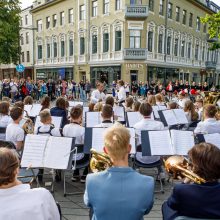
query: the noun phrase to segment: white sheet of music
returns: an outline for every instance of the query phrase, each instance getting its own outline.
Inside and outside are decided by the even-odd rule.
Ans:
[[[92,133],[92,148],[93,148],[98,152],[103,152],[104,142],[104,133],[106,129],[107,128],[93,128]]]
[[[159,117],[160,119],[159,113],[158,115],[159,107],[160,106],[152,106],[153,111],[154,115],[154,117],[158,119]]]
[[[131,138],[130,137],[130,142],[132,149],[131,147],[131,152],[129,153],[134,154],[136,153],[136,146],[135,133],[135,129],[133,128],[126,128],[129,130]]]
[[[150,131],[148,132],[149,136],[149,140],[151,149],[151,154],[154,155],[173,155],[173,149],[171,141],[170,136],[169,130],[164,130],[162,131]]]
[[[143,119],[143,116],[138,112],[127,112],[128,121],[129,127],[133,127],[135,124]]]
[[[166,110],[168,108],[164,105],[158,105],[159,110]]]
[[[32,109],[31,107],[31,111],[29,115],[29,116],[34,117],[38,116],[42,108],[41,104],[33,104]]]
[[[67,169],[69,161],[70,154],[72,145],[72,138],[62,137],[50,137],[48,142],[47,145],[47,150],[46,150],[44,166],[45,167],[53,169]]]
[[[86,112],[89,112],[89,107],[83,107],[83,118],[85,118]]]
[[[61,126],[62,117],[52,116],[51,115],[52,119],[52,123],[55,127],[56,128],[60,128]],[[39,127],[43,125],[40,120],[40,116],[37,116],[36,118],[35,125],[35,129],[34,127],[35,130]]]
[[[21,163],[21,167],[30,167],[28,166],[35,167],[44,167],[44,158],[46,149],[46,145],[49,138],[48,136],[34,135],[28,134],[26,137],[24,147]]]
[[[187,118],[186,117],[185,113],[183,109],[173,109],[173,111],[175,115],[177,120],[177,124],[187,124],[188,122]]]
[[[114,108],[113,106],[114,115],[117,116],[118,116],[118,117],[117,121],[125,121],[125,114],[124,107],[119,106],[115,106]]]
[[[94,127],[99,124],[100,124],[102,119],[101,118],[101,113],[99,112],[87,112],[86,115],[86,127]]]
[[[83,102],[73,101],[69,101],[69,105],[70,107],[74,107],[78,105],[82,105],[83,107]]]
[[[166,110],[162,112],[164,113],[163,114],[167,123],[169,126],[178,124],[177,120],[173,111],[171,110]]]
[[[220,134],[219,133],[215,133],[213,134],[205,134],[204,137],[206,143],[210,143],[214,145],[220,149]]]
[[[172,130],[170,131],[171,135],[171,138],[174,150],[174,154],[181,155],[187,155],[189,150],[195,145],[194,136],[192,131],[173,130]]]
[[[32,107],[32,105],[24,105],[24,111],[25,109],[24,116],[24,117],[27,116],[28,113],[28,116],[30,116]],[[27,115],[26,113],[27,111]]]

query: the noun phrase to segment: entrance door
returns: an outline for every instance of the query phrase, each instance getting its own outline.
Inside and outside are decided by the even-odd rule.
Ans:
[[[138,82],[138,70],[130,70],[130,77],[131,83],[135,81],[136,82]]]
[[[82,79],[85,83],[86,81],[86,72],[80,72],[81,74],[81,81]]]

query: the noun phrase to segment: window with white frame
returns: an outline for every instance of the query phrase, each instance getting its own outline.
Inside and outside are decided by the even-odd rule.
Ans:
[[[28,15],[25,15],[25,25],[28,25]]]
[[[56,58],[57,58],[58,55],[57,50],[57,42],[53,42],[53,57]]]
[[[64,57],[65,55],[65,41],[63,40],[61,40],[61,45],[60,43],[61,51],[61,57]]]
[[[80,20],[84,20],[85,18],[85,5],[80,5]]]
[[[203,46],[202,51],[202,61],[205,61],[205,46]]]
[[[21,54],[21,61],[24,62],[25,62],[25,55],[23,51]]]
[[[174,40],[174,56],[178,56],[178,51],[179,47],[178,43],[179,45],[179,40],[180,39],[176,38]]]
[[[153,31],[149,31],[148,34],[148,51],[152,52],[153,46]]]
[[[154,0],[149,0],[149,9],[150,11],[154,11]]]
[[[42,59],[43,55],[43,50],[42,45],[38,45],[38,60]]]
[[[190,13],[189,20],[189,27],[192,27],[193,23],[193,15],[194,14]]]
[[[173,4],[169,2],[168,5],[168,18],[172,19],[173,8]]]
[[[41,32],[43,28],[42,22],[41,18],[40,20],[37,20],[37,31],[40,32]]]
[[[27,32],[26,35],[26,44],[29,44],[29,32]]]
[[[50,58],[50,43],[47,43],[47,58]]]
[[[184,10],[183,11],[182,23],[185,25],[186,24],[186,20],[187,12],[188,11]]]
[[[192,43],[190,42],[188,42],[187,56],[188,59],[191,59],[191,51]]]
[[[199,44],[197,43],[195,47],[195,60],[197,61],[199,57]]]
[[[30,52],[28,51],[26,52],[27,58],[27,62],[30,62]]]
[[[50,17],[48,17],[50,16],[46,17],[46,28],[48,29],[50,26]]]
[[[74,21],[73,9],[71,9],[73,8],[69,9],[69,23],[73,23]]]
[[[69,41],[69,56],[73,56],[74,51],[73,50],[73,38],[70,38]]]
[[[92,17],[96,17],[97,15],[98,9],[98,5],[97,1],[98,0],[92,2]]]
[[[200,17],[197,17],[196,22],[196,30],[199,31],[200,31],[201,23],[200,21]]]
[[[160,33],[158,37],[158,53],[163,53],[163,33]]]
[[[160,0],[159,10],[159,14],[162,15],[164,15],[164,0]]]
[[[115,10],[121,10],[122,6],[121,4],[122,4],[121,0],[116,0],[115,5]]]
[[[103,53],[105,53],[109,51],[109,33],[104,33],[103,36]]]
[[[141,48],[141,31],[139,30],[130,30],[130,48]]]
[[[119,31],[115,31],[115,51],[120,51],[122,46],[122,34],[121,30],[117,30]]]
[[[84,37],[80,37],[80,55],[84,55],[85,53],[85,38]]]
[[[171,36],[168,36],[167,39],[167,55],[170,55],[171,53],[171,38],[172,40]]]
[[[181,57],[185,57],[185,41],[184,39],[181,43]]]
[[[55,13],[53,16],[53,27],[56,27],[57,25],[57,15]]]
[[[180,20],[180,7],[177,6],[176,9],[176,21],[179,22]]]
[[[92,54],[96,54],[97,52],[97,34],[93,34],[92,37]]]
[[[103,0],[103,14],[108,14],[109,12],[109,0]]]
[[[65,22],[65,13],[64,12],[60,12],[60,25],[63,26]]]
[[[24,37],[22,33],[20,36],[20,41],[21,45],[24,45]]]

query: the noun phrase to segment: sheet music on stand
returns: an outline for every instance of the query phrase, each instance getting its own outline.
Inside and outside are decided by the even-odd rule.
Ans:
[[[192,131],[172,130],[171,131],[167,130],[164,130],[160,131],[142,131],[141,134],[142,143],[143,147],[142,146],[143,156],[160,155],[158,156],[167,155],[187,155],[188,152],[195,144],[194,136]]]
[[[155,118],[158,119],[160,118],[159,113],[158,115],[158,111],[162,110],[166,110],[168,108],[164,105],[154,105],[156,106],[152,106],[153,111],[154,115]]]
[[[94,127],[99,124],[100,124],[102,120],[101,117],[101,112],[87,112],[85,113],[86,117],[85,119],[86,123],[86,127]]]
[[[144,117],[138,112],[126,112],[127,116],[127,127],[133,127],[137,122],[141,121]],[[153,112],[152,111],[151,118],[153,121],[154,117]]]
[[[60,128],[61,126],[62,121],[62,117],[52,116],[51,115],[52,120],[52,124],[53,124],[55,128]],[[35,125],[34,129],[37,130],[37,128],[43,125],[40,120],[40,116],[37,116],[36,118]]]
[[[70,107],[74,107],[78,105],[79,105],[83,106],[83,102],[75,101],[69,101],[69,105]]]
[[[214,145],[220,149],[220,134],[218,133],[214,133],[212,134],[204,134],[204,138],[206,143],[210,143]]]
[[[95,150],[99,152],[103,152],[104,142],[104,136],[105,130],[108,128],[93,128],[92,131],[92,140],[91,147],[95,149]],[[129,131],[131,136],[130,143],[132,147],[131,150],[131,154],[134,154],[136,150],[135,139],[135,132],[134,128],[127,128]]]
[[[41,104],[34,104],[32,105],[26,105],[25,104],[24,109],[28,114],[28,116],[33,117],[34,117],[38,116],[42,108]]]
[[[117,121],[125,121],[125,112],[124,107],[120,106],[115,106],[114,108],[113,106],[114,115],[118,117]]]
[[[72,164],[72,156],[73,152],[72,151],[74,147],[75,143],[75,139],[63,137],[44,136],[40,135],[32,135],[28,134],[25,140],[25,143],[21,162],[21,166],[24,167],[41,168],[60,169],[62,170],[71,168]]]
[[[158,111],[159,116],[165,127],[168,126],[176,125],[181,124],[187,124],[188,122],[188,121],[184,112],[182,109],[171,109],[173,110],[168,110]]]

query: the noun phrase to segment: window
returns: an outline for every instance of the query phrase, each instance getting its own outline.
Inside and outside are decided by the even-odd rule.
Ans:
[[[47,30],[50,26],[50,17],[46,17],[46,28]]]
[[[109,50],[109,33],[104,33],[103,36],[103,53],[110,51]]]
[[[163,35],[164,34],[160,33],[158,39],[158,53],[162,53],[163,51]]]
[[[202,51],[202,61],[206,60],[205,59],[205,46],[203,46]]]
[[[199,46],[200,45],[196,44],[195,49],[195,60],[197,61],[198,60],[199,52]]]
[[[174,56],[178,56],[178,46],[179,40],[176,38],[174,41]]]
[[[97,8],[98,10],[97,5],[97,1],[93,1],[92,4],[92,17],[96,17],[97,15]]]
[[[193,15],[194,14],[190,13],[189,20],[189,27],[192,27],[193,21]]]
[[[121,50],[121,46],[122,32],[120,31],[115,31],[115,51],[120,51]]]
[[[141,46],[141,34],[140,30],[130,30],[130,48],[140,48]]]
[[[29,44],[29,32],[27,32],[26,35],[26,44]]]
[[[208,25],[204,24],[203,29],[203,33],[206,33],[207,31],[207,26]]]
[[[142,0],[130,0],[130,5],[141,5],[142,4]]]
[[[159,14],[162,15],[164,15],[164,0],[160,0],[159,10]]]
[[[180,20],[180,7],[176,7],[176,21],[179,22]]]
[[[190,41],[188,44],[188,49],[187,56],[189,60],[191,57],[191,47],[192,45]]]
[[[65,41],[63,39],[61,42],[61,57],[64,57],[65,55]]]
[[[42,59],[42,45],[38,45],[38,59]]]
[[[116,10],[120,10],[121,8],[121,0],[116,0],[115,4],[116,2],[115,9]]]
[[[150,31],[148,33],[148,51],[152,52],[153,44],[153,33],[154,32]]]
[[[185,41],[182,41],[181,44],[181,57],[184,57],[185,55]]]
[[[92,35],[92,54],[96,54],[97,52],[97,35]]]
[[[80,55],[83,55],[85,52],[85,38],[84,37],[80,37]]]
[[[154,0],[149,0],[149,9],[150,11],[154,11]]]
[[[23,62],[25,62],[25,59],[24,52],[21,53],[22,61]]]
[[[53,53],[55,59],[57,56],[57,42],[54,42],[53,45]]]
[[[65,21],[65,13],[64,12],[60,12],[60,24],[61,26],[64,25]]]
[[[55,13],[53,16],[53,27],[56,27],[57,25],[57,15]]]
[[[171,53],[171,36],[168,36],[167,39],[167,55],[170,55]]]
[[[69,56],[73,56],[73,39],[70,39],[69,42]]]
[[[25,15],[25,25],[28,25],[28,15]]]
[[[42,31],[42,20],[37,20],[37,31],[40,32]]]
[[[186,17],[187,11],[185,10],[183,10],[183,18],[182,22],[185,26],[186,22]]]
[[[23,24],[23,17],[21,17],[20,21],[20,25],[22,28]]]
[[[29,51],[25,52],[28,54],[26,54],[27,56],[27,62],[30,62],[30,52]]]
[[[85,18],[85,5],[80,5],[80,20],[84,20]]]
[[[103,14],[105,14],[109,13],[109,0],[103,0]]]
[[[168,3],[168,18],[172,19],[172,10],[173,4],[172,3]]]
[[[50,58],[50,44],[48,42],[47,47],[47,58]]]
[[[69,23],[73,23],[74,19],[73,14],[73,9],[69,9]]]
[[[201,18],[197,17],[196,22],[196,30],[199,31],[200,31],[201,23],[200,24],[200,19]]]
[[[24,38],[22,33],[20,36],[21,45],[24,45]]]

